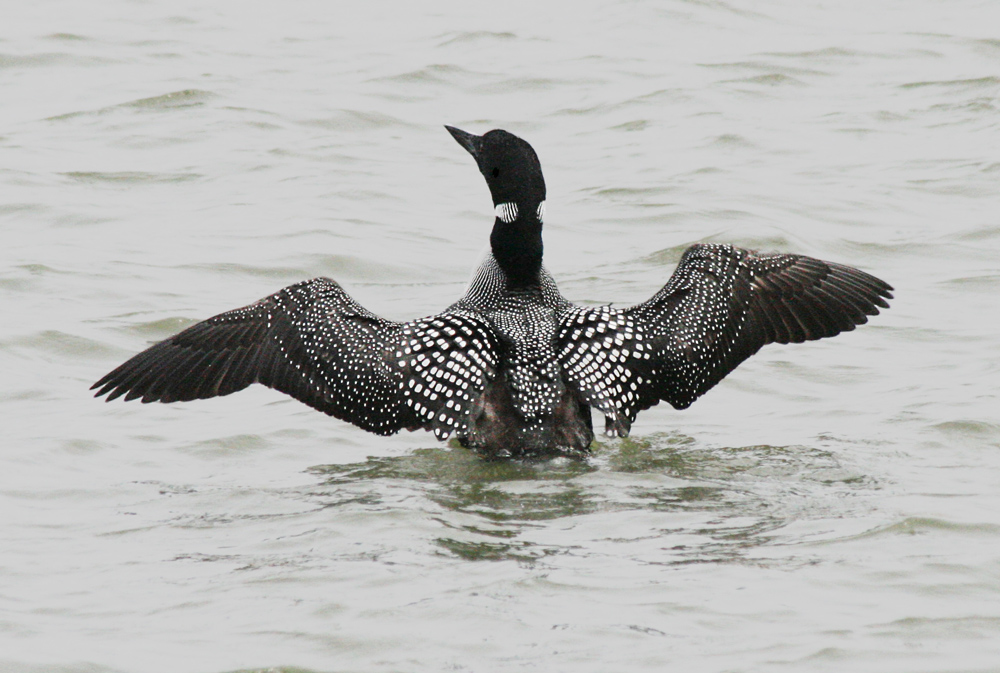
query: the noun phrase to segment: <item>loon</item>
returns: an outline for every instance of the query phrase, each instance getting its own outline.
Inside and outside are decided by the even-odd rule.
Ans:
[[[795,254],[764,254],[723,244],[694,244],[686,250],[667,284],[646,302],[625,308],[577,306],[564,299],[542,264],[546,189],[538,156],[525,140],[500,129],[479,136],[446,125],[453,138],[473,156],[488,185],[496,211],[489,252],[462,298],[439,314],[406,322],[387,321],[363,308],[332,279],[321,277],[294,284],[258,301],[200,322],[132,357],[92,385],[97,397],[165,403],[224,396],[261,382],[320,411],[382,436],[424,428],[443,441],[451,437],[487,458],[586,454],[593,440],[592,408],[604,414],[606,435],[626,437],[638,413],[662,401],[683,410],[766,344],[812,341],[852,330],[887,306],[893,287],[874,276],[850,267]]]

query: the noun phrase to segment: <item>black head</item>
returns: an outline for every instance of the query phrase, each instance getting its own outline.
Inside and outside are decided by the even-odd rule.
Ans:
[[[533,148],[524,140],[504,130],[492,130],[481,136],[473,135],[453,127],[445,126],[451,135],[473,156],[489,187],[498,216],[506,221],[510,218],[541,218],[541,208],[546,196],[545,184],[539,160]],[[515,208],[505,207],[504,204],[515,204]]]
[[[527,142],[503,130],[493,130],[481,136],[476,136],[452,127],[445,126],[454,138],[473,156],[491,191],[496,217],[490,239],[493,255],[503,271],[509,287],[524,287],[539,284],[543,247],[541,234],[546,190],[538,157]]]

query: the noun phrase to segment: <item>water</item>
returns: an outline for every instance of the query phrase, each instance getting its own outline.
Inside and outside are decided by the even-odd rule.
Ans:
[[[13,672],[442,671],[994,671],[1000,669],[1000,424],[997,412],[1000,148],[1000,9],[991,2],[656,2],[505,3],[488,10],[465,3],[280,3],[27,2],[5,8],[0,35],[0,215],[5,236],[0,256],[0,395],[4,432],[0,485],[0,670]],[[477,133],[500,126],[528,138],[541,157],[548,184],[546,260],[566,297],[579,302],[640,302],[662,286],[685,246],[703,240],[798,252],[859,266],[896,285],[894,308],[852,334],[804,346],[767,348],[684,413],[662,405],[640,415],[630,439],[598,442],[586,462],[489,464],[423,433],[375,438],[263,388],[188,405],[105,404],[91,400],[88,385],[131,354],[191,323],[317,274],[335,277],[365,306],[394,320],[435,313],[460,295],[493,221],[487,190],[468,155],[441,128],[446,122]]]

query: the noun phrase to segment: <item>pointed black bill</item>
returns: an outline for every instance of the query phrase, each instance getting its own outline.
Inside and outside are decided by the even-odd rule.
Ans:
[[[445,127],[458,143],[464,147],[478,162],[483,140],[481,136],[476,136],[451,126],[445,125]]]

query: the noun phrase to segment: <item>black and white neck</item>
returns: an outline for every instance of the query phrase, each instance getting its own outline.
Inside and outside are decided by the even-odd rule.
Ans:
[[[544,200],[539,201],[535,203],[528,202],[506,201],[495,205],[496,217],[490,239],[493,254],[498,264],[505,274],[511,288],[533,286],[538,284],[543,254],[542,227],[542,215],[544,211]]]
[[[540,282],[543,246],[541,233],[544,215],[546,190],[539,160],[530,145],[520,138],[502,130],[493,130],[481,136],[476,136],[452,127],[446,127],[453,136],[474,158],[490,189],[494,205],[495,219],[490,239],[493,255],[504,274],[509,288],[514,289],[537,286]]]

